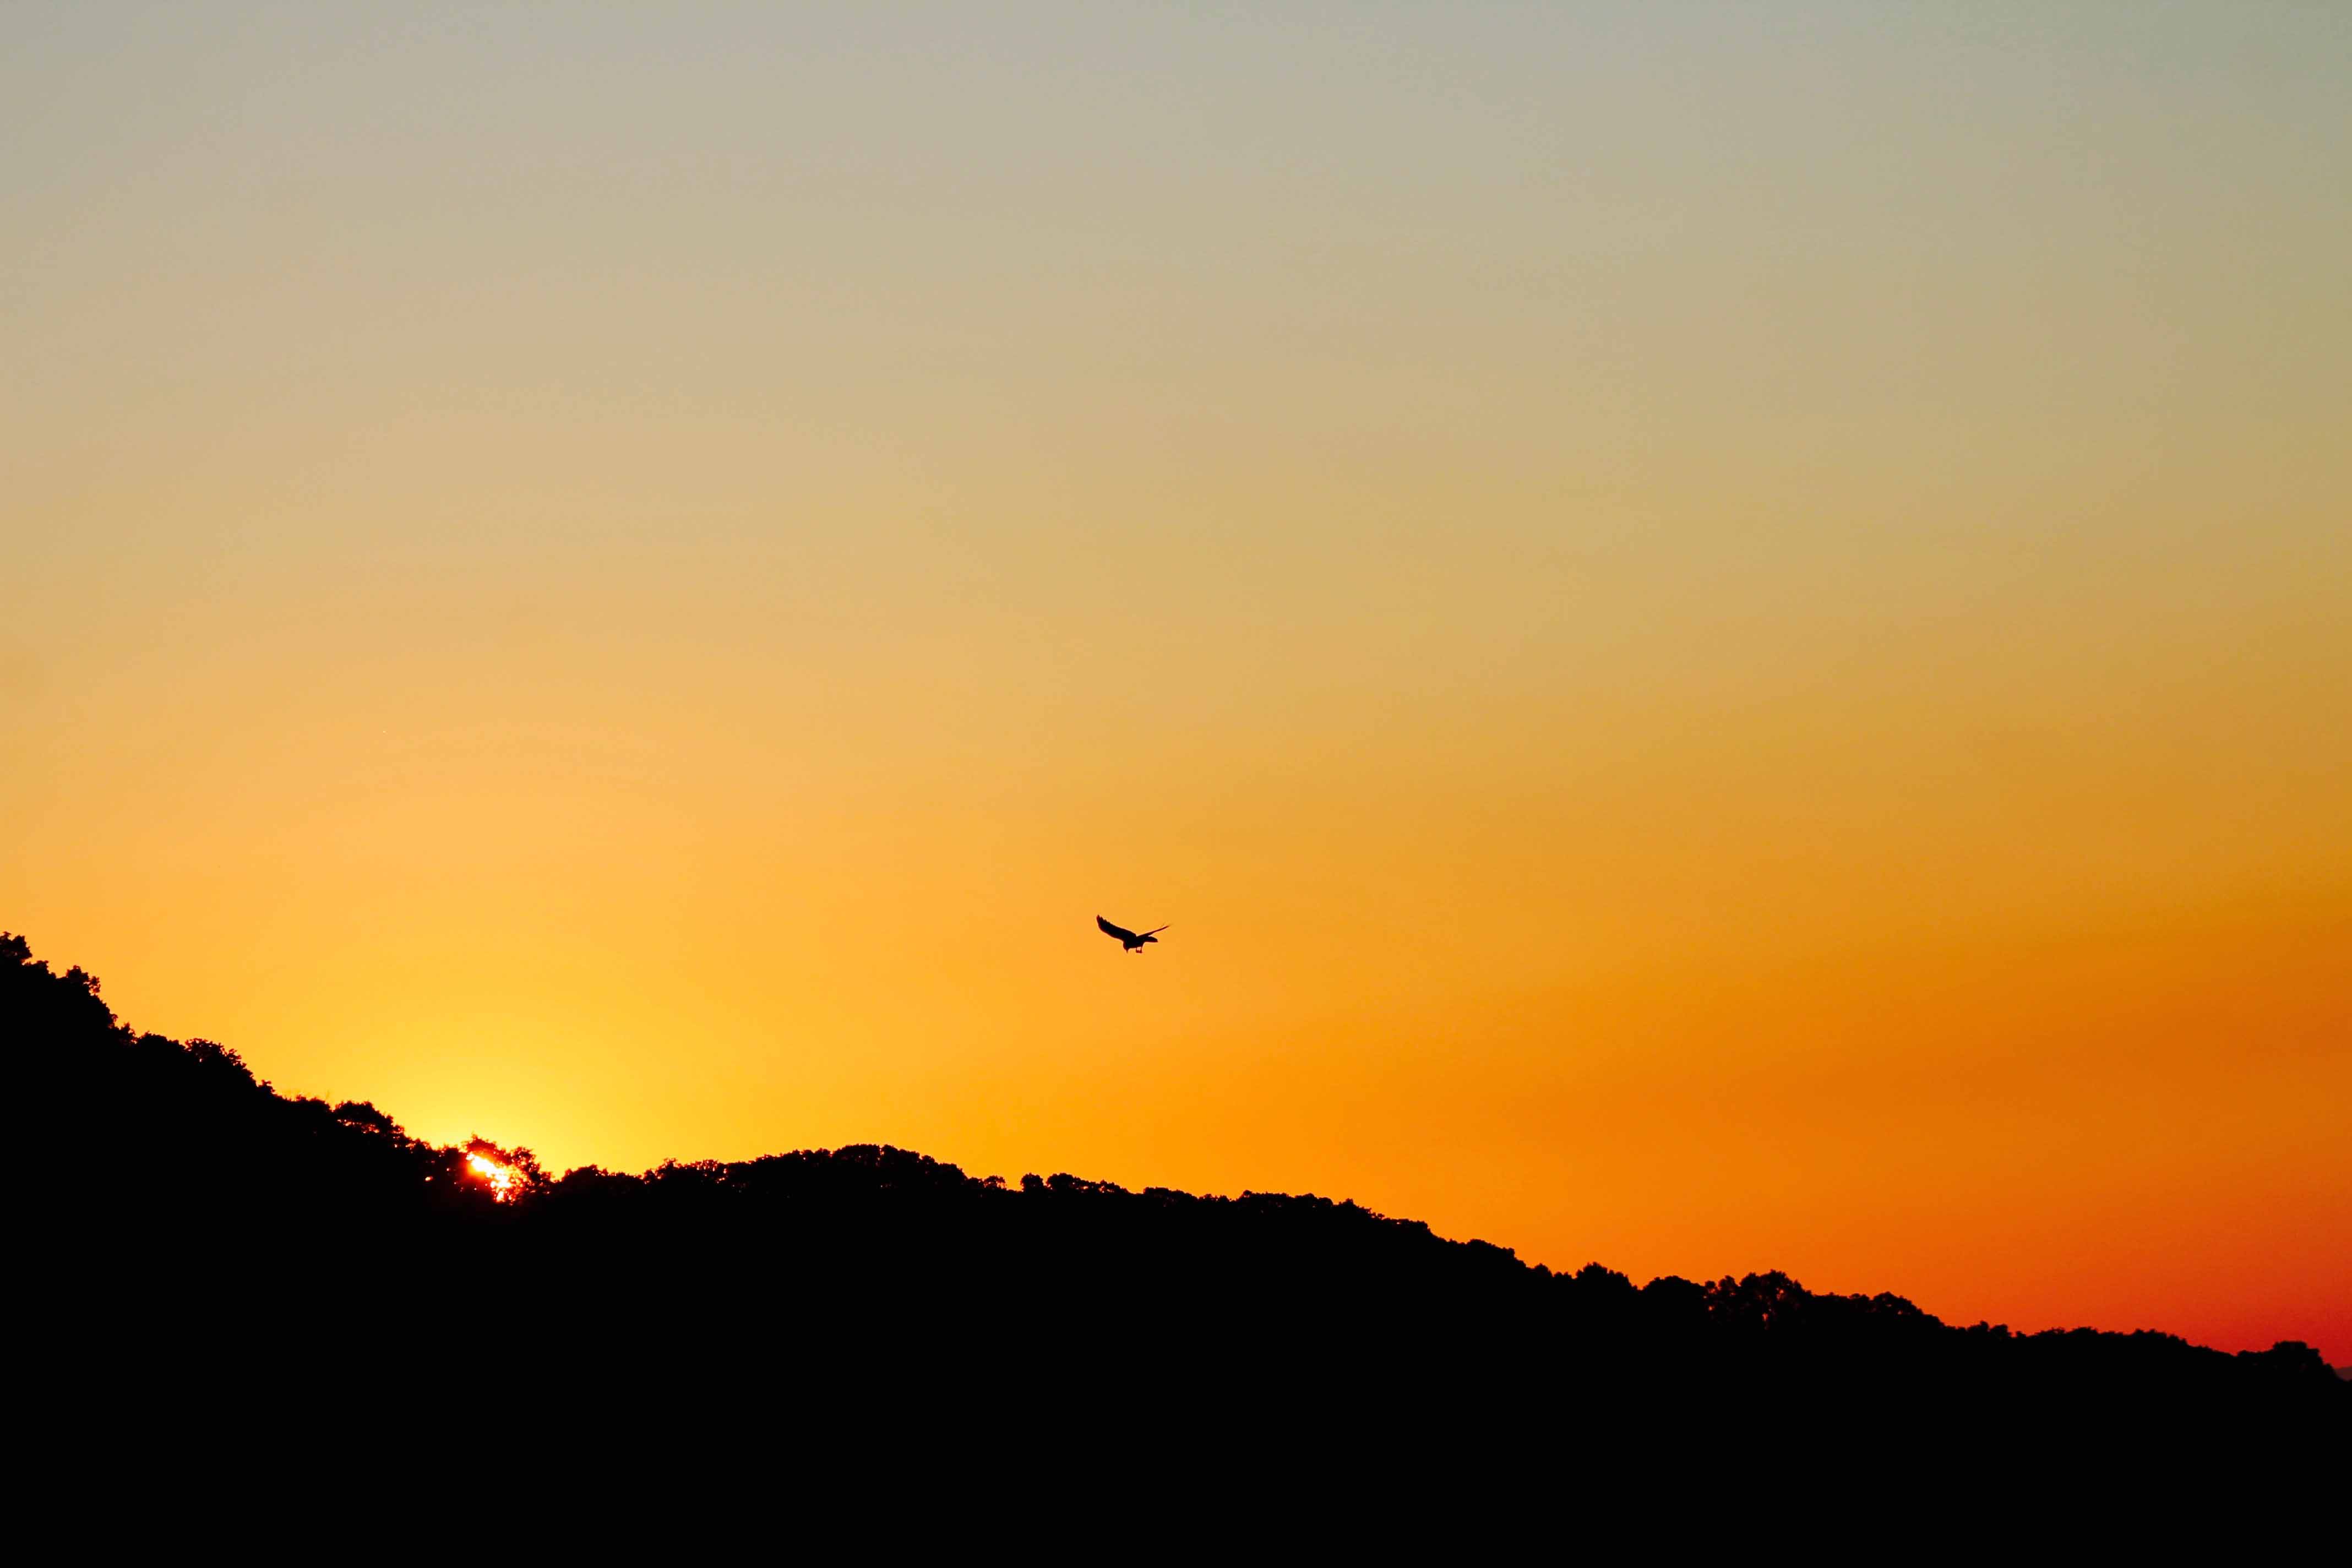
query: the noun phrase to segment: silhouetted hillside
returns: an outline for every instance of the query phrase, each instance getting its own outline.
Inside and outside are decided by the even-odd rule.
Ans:
[[[386,1377],[469,1372],[596,1392],[614,1407],[688,1398],[707,1408],[804,1402],[815,1388],[923,1389],[929,1396],[1052,1402],[1083,1425],[1150,1408],[1172,1420],[1403,1422],[1430,1432],[1517,1430],[1612,1408],[1701,1422],[1761,1401],[1862,1418],[2117,1416],[2156,1424],[2321,1422],[2341,1430],[2352,1394],[2305,1345],[2229,1355],[2163,1335],[1948,1327],[1899,1297],[1815,1295],[1781,1274],[1635,1284],[1597,1263],[1568,1275],[1523,1264],[1507,1250],[1318,1197],[1128,1190],[1061,1173],[1007,1185],[894,1147],[856,1146],[730,1163],[668,1163],[637,1176],[585,1168],[551,1179],[527,1151],[425,1144],[371,1105],[279,1096],[226,1047],[129,1032],[79,968],[57,975],[9,935],[0,938],[0,1016],[17,1070],[19,1116],[49,1149],[33,1224],[57,1250],[45,1297],[100,1370],[146,1380],[262,1363],[383,1390]]]

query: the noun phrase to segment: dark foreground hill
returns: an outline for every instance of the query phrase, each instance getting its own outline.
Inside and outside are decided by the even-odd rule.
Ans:
[[[908,1410],[1047,1411],[1080,1445],[1148,1417],[1167,1430],[1216,1425],[1229,1442],[1289,1443],[1307,1432],[1364,1441],[1475,1442],[1639,1423],[1690,1434],[1807,1415],[1877,1432],[2004,1422],[2015,1431],[2345,1432],[2352,1394],[2306,1345],[2227,1355],[2168,1335],[1949,1327],[1900,1297],[1815,1295],[1781,1274],[1635,1284],[1597,1263],[1570,1274],[1525,1265],[1506,1250],[1318,1197],[1127,1190],[1064,1174],[1003,1184],[896,1148],[865,1146],[550,1178],[525,1151],[430,1146],[369,1105],[279,1096],[223,1046],[131,1034],[79,969],[56,975],[15,936],[0,937],[0,1026],[16,1068],[17,1121],[36,1141],[30,1226],[56,1371],[135,1402],[196,1386],[241,1400],[299,1395],[353,1421],[380,1420],[397,1393],[470,1387],[473,1398],[560,1399],[604,1412],[797,1413],[904,1402]]]

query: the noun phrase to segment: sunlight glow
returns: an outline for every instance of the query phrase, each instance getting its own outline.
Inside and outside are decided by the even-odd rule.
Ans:
[[[478,1152],[469,1152],[467,1156],[467,1163],[470,1171],[490,1185],[494,1193],[494,1201],[504,1202],[509,1198],[515,1181],[514,1173],[509,1168],[491,1160]]]

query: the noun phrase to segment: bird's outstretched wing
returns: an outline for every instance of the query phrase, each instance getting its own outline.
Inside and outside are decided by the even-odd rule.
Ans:
[[[1141,936],[1152,936],[1170,928],[1169,925],[1164,924],[1160,927],[1155,928],[1150,931],[1140,933]]]
[[[1122,928],[1097,915],[1097,925],[1103,932],[1125,942],[1135,940],[1135,933]]]

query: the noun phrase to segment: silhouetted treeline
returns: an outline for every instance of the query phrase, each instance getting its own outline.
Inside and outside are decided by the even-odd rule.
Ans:
[[[18,1117],[42,1154],[30,1223],[49,1247],[41,1296],[96,1375],[164,1382],[241,1366],[384,1392],[404,1377],[481,1376],[631,1410],[687,1402],[707,1411],[803,1405],[820,1390],[1049,1405],[1081,1430],[1108,1430],[1144,1409],[1271,1442],[1290,1424],[1485,1435],[1591,1427],[1603,1412],[1702,1422],[1796,1408],[1865,1421],[2126,1422],[2174,1430],[2344,1428],[2352,1393],[2307,1345],[2228,1354],[2161,1334],[1949,1327],[1900,1297],[1815,1295],[1780,1273],[1641,1285],[1596,1263],[1569,1274],[1525,1265],[1505,1249],[1319,1197],[1131,1190],[1063,1174],[1004,1184],[897,1148],[866,1146],[550,1177],[526,1150],[425,1144],[371,1105],[280,1096],[225,1046],[131,1033],[80,969],[55,974],[16,936],[0,936],[0,1020],[18,1069]],[[502,1194],[472,1166],[477,1154],[511,1173]]]

